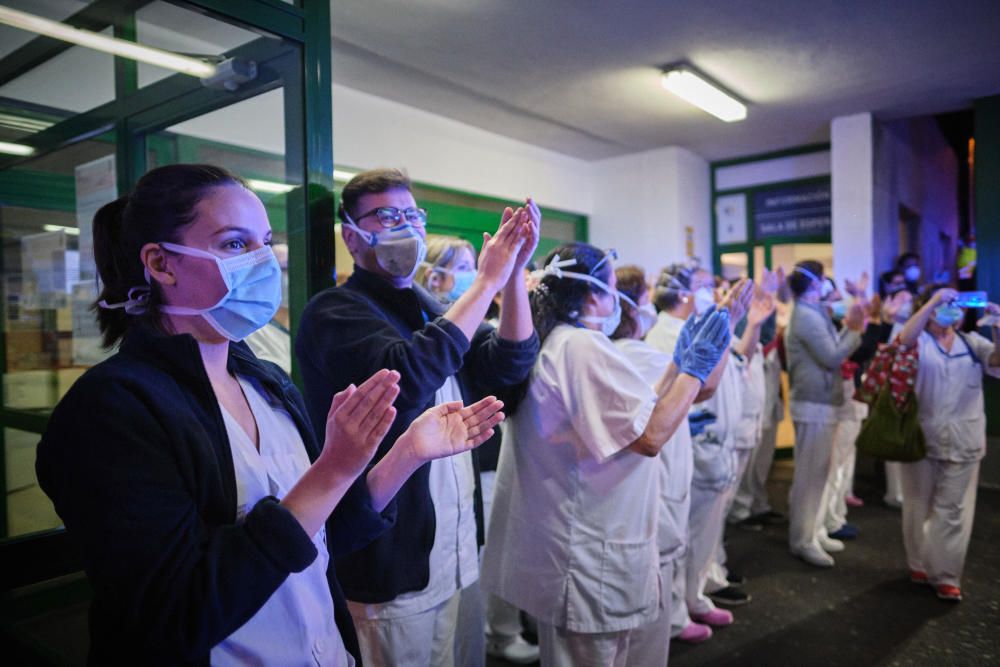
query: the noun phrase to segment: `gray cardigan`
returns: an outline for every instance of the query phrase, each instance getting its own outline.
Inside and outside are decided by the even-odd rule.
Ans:
[[[845,328],[839,334],[822,306],[796,301],[785,335],[785,341],[790,387],[790,400],[794,402],[809,402],[840,406],[843,402],[843,392],[840,371],[841,364],[861,345],[861,335]]]

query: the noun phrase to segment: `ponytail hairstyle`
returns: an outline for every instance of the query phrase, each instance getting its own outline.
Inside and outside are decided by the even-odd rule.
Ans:
[[[584,302],[589,294],[601,291],[600,287],[587,281],[568,278],[561,278],[555,273],[544,274],[539,283],[530,294],[530,299],[534,325],[540,341],[544,342],[555,326],[561,323],[577,324]],[[570,242],[557,247],[546,256],[543,266],[547,267],[557,255],[562,260],[575,260],[576,264],[562,265],[564,271],[591,275],[591,271],[601,262],[607,253],[596,247],[583,242]],[[605,262],[593,277],[608,284],[612,268],[611,262]]]
[[[162,299],[158,284],[147,280],[140,256],[140,249],[148,243],[179,242],[182,229],[194,221],[198,205],[212,188],[236,185],[249,188],[244,180],[224,168],[199,164],[178,164],[160,167],[148,172],[139,180],[131,194],[122,196],[98,210],[93,221],[94,253],[101,291],[97,301],[91,307],[96,313],[105,348],[110,348],[119,342],[132,324],[139,321],[163,330],[159,309]],[[101,308],[100,303],[114,304],[131,301],[133,288],[145,292],[148,288],[148,297],[140,308],[118,309]]]
[[[689,265],[681,264],[673,264],[662,270],[655,287],[653,297],[653,302],[658,311],[671,311],[681,303],[682,292],[691,292],[692,279],[698,269]]]
[[[629,299],[638,306],[639,302],[648,290],[643,269],[636,265],[627,265],[616,269],[616,288],[619,293]],[[622,298],[621,303],[622,315],[620,324],[611,337],[613,339],[634,338],[639,326],[637,309],[630,303]]]
[[[795,298],[799,298],[808,291],[813,282],[814,278],[822,282],[824,270],[823,266],[820,262],[813,260],[805,260],[796,264],[794,270],[787,276],[787,283]]]

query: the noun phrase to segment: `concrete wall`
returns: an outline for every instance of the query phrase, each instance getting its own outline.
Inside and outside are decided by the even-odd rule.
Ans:
[[[594,166],[593,211],[591,217],[591,242],[602,247],[614,247],[618,250],[621,264],[639,264],[652,277],[668,264],[686,259],[686,226],[694,227],[694,254],[706,264],[710,261],[711,247],[709,201],[710,197],[709,165],[703,158],[685,149],[669,147],[597,162]]]
[[[833,260],[834,274],[838,280],[857,279],[865,272],[872,276],[875,272],[874,247],[873,182],[873,121],[870,112],[834,119],[831,125],[831,191]]]

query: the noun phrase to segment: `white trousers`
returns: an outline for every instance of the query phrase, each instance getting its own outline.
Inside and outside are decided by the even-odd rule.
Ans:
[[[751,453],[748,465],[735,495],[729,517],[733,521],[741,521],[755,515],[771,511],[767,491],[767,482],[773,462],[776,445],[777,431],[777,422],[762,426],[760,441]]]
[[[485,633],[488,640],[503,645],[513,642],[518,638],[523,630],[519,608],[492,594],[487,593],[483,596],[485,604]],[[482,471],[480,477],[484,511],[485,528],[487,533],[491,514],[496,475],[496,471]]]
[[[828,491],[824,522],[825,529],[829,534],[838,530],[847,522],[847,512],[846,497],[851,492],[856,458],[856,440],[861,427],[861,421],[845,418],[837,423],[833,441],[831,473],[828,482]]]
[[[717,490],[706,489],[693,485],[691,491],[691,507],[689,517],[689,533],[688,548],[685,561],[685,597],[689,614],[705,614],[715,609],[714,603],[705,595],[707,581],[716,558],[717,549],[723,533],[728,496],[727,489]]]
[[[792,550],[800,550],[811,545],[819,549],[818,536],[823,526],[822,519],[825,512],[825,497],[830,474],[835,423],[795,421],[794,474],[789,496],[789,543]]]
[[[980,461],[955,462],[926,458],[917,462],[900,465],[903,490],[902,518],[904,543],[909,569],[926,572],[933,585],[948,585],[959,586],[973,525]]]
[[[736,475],[734,484],[724,491],[725,505],[723,529],[719,534],[714,556],[709,566],[704,589],[705,593],[713,593],[729,586],[728,577],[727,556],[724,544],[725,522],[725,517],[730,516],[740,482],[744,477],[755,449],[749,448],[738,448],[734,451],[736,462]]]
[[[671,634],[672,617],[671,612],[671,595],[665,593],[661,598],[660,616],[654,621],[633,630],[630,640],[627,664],[642,667],[665,667],[668,662],[669,645]],[[673,580],[675,567],[673,561],[668,561],[660,565],[661,580],[666,587]]]
[[[663,635],[662,664],[657,657],[648,663],[639,660],[649,658],[645,648],[649,641],[643,641],[643,648],[635,652],[634,642],[637,636],[642,640],[648,640],[651,633],[646,631],[646,626],[628,630],[604,633],[577,633],[539,621],[538,628],[540,663],[543,667],[652,667],[661,664],[666,665],[666,656],[669,644],[669,635]],[[646,625],[655,625],[657,620]]]
[[[902,503],[904,498],[904,494],[900,478],[902,462],[885,462],[886,489],[884,500],[886,503],[898,505]]]
[[[672,578],[663,580],[663,586],[670,585],[670,637],[676,636],[691,622],[686,602],[686,560],[689,549],[690,533],[688,522],[690,513],[691,497],[690,492],[683,501],[677,502],[669,502],[662,505],[659,510],[669,512],[674,518],[673,524],[681,527],[685,542],[684,552],[673,563]]]
[[[399,618],[387,619],[368,619],[352,614],[359,641],[363,663],[369,667],[455,667],[456,663],[456,635],[462,591],[457,591],[454,595],[437,606],[422,612]],[[477,627],[470,629],[481,635],[483,626],[481,621]],[[485,656],[480,656],[478,661],[470,664],[481,665],[485,663]]]

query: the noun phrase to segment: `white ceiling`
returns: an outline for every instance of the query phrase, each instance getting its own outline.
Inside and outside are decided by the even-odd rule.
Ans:
[[[883,120],[969,108],[973,99],[1000,93],[1000,0],[696,0],[332,0],[333,74],[336,83],[414,106],[491,131],[580,158],[597,159],[670,145],[683,146],[709,159],[721,159],[827,140],[831,118],[869,110]],[[747,121],[725,124],[660,89],[658,65],[686,59],[750,102]]]

